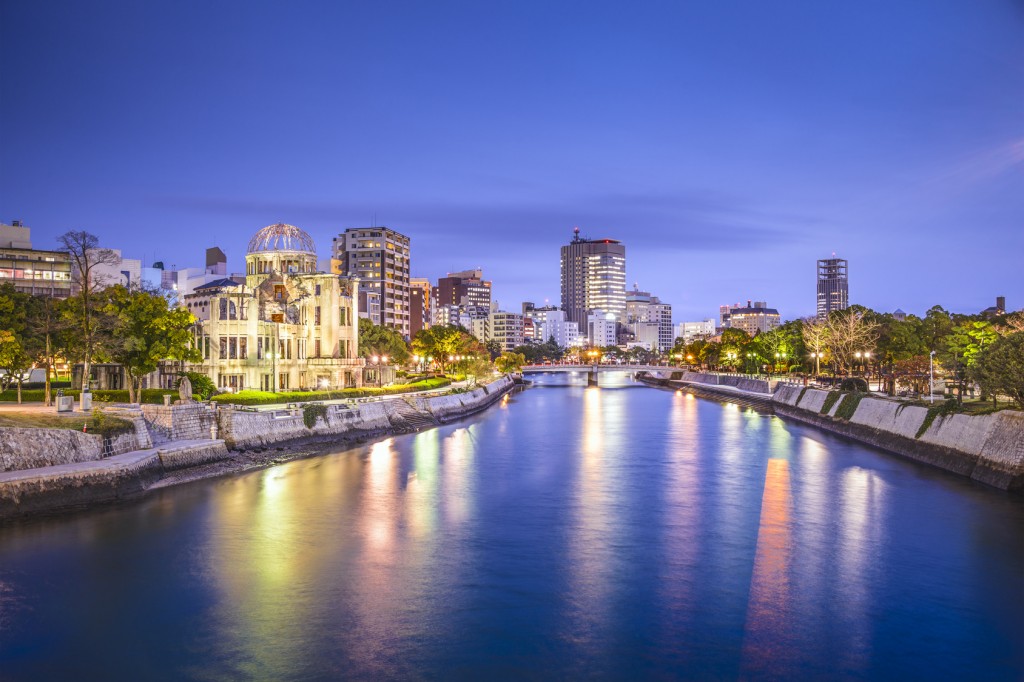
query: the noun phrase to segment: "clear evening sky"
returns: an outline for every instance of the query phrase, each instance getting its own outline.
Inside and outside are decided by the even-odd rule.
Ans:
[[[87,229],[131,257],[201,267],[206,246],[221,245],[238,272],[249,235],[270,222],[291,222],[310,232],[326,257],[332,235],[375,220],[413,237],[413,275],[435,279],[447,271],[482,266],[504,308],[517,311],[521,300],[559,301],[558,249],[578,224],[586,236],[619,238],[627,244],[628,280],[674,304],[676,321],[714,316],[719,304],[762,298],[788,318],[814,313],[815,260],[835,253],[850,260],[851,300],[877,309],[921,313],[936,302],[958,312],[977,312],[1004,294],[1011,309],[1024,308],[1024,2],[1017,0],[566,2],[61,2],[0,0],[0,220],[25,220],[37,247],[51,247],[64,230]]]

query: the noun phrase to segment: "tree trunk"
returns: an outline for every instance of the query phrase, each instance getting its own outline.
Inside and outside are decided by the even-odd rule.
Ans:
[[[22,403],[22,382],[19,377],[19,380],[17,386],[17,403],[20,404]]]
[[[46,359],[45,366],[46,374],[45,383],[44,398],[45,406],[50,407],[51,405],[51,366],[50,362],[51,348],[51,340],[50,335],[48,332],[45,337],[46,341],[46,346],[45,355]]]

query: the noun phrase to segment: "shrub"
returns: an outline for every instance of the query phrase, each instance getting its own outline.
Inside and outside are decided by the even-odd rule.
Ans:
[[[319,403],[313,403],[303,406],[303,422],[308,429],[312,429],[315,425],[317,420],[320,419],[327,423],[327,406]]]
[[[956,413],[960,411],[960,407],[955,399],[948,399],[942,404],[933,406],[929,408],[924,419],[915,436],[918,439],[925,434],[937,417],[945,417]]]
[[[837,401],[845,394],[837,391],[830,391],[828,394],[820,411],[821,414],[828,414]]]
[[[860,401],[866,396],[862,393],[856,392],[846,394],[836,411],[835,417],[846,421],[850,421],[855,413]]]
[[[181,377],[187,377],[190,381],[192,385],[193,396],[201,400],[209,400],[217,391],[216,387],[212,380],[205,374],[197,372],[184,372],[179,374],[179,378],[175,385],[176,390],[180,387]]]
[[[258,405],[358,398],[400,394],[415,391],[436,389],[450,385],[450,381],[443,378],[431,378],[408,384],[380,388],[374,387],[354,388],[331,391],[297,391],[276,393],[252,390],[241,391],[233,394],[221,394],[213,396],[210,400],[223,404],[248,405]]]
[[[841,391],[848,392],[868,392],[869,390],[866,380],[858,377],[849,377],[842,380],[839,387]]]
[[[129,399],[127,390],[92,390],[93,400],[97,402],[127,403]],[[150,404],[162,404],[164,395],[173,395],[174,391],[170,389],[142,389],[140,398],[140,402]],[[22,391],[23,402],[43,402],[45,390]],[[0,401],[7,402],[17,402],[17,392],[7,391],[0,395]],[[78,399],[81,391],[77,389],[64,389],[64,395]],[[56,390],[52,390],[52,397],[56,399]]]

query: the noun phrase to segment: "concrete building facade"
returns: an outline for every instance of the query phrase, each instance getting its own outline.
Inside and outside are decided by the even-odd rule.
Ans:
[[[12,283],[17,291],[34,295],[56,298],[68,298],[72,292],[72,267],[68,254],[62,251],[33,249],[29,229],[16,219],[10,224],[0,224],[0,284]]]
[[[566,313],[567,319],[582,326],[588,323],[589,312],[598,309],[613,316],[617,322],[624,323],[626,302],[625,283],[626,261],[625,246],[617,240],[607,239],[590,240],[580,237],[578,227],[571,242],[561,247],[560,269],[561,275],[561,307]]]
[[[626,326],[633,335],[635,341],[642,344],[649,350],[663,352],[671,349],[674,344],[674,337],[672,321],[672,308],[670,304],[662,302],[658,297],[636,289],[626,294]]]
[[[204,359],[188,365],[189,369],[207,374],[219,388],[232,390],[255,389],[270,391],[326,388],[331,389],[361,386],[364,361],[358,357],[358,318],[355,310],[360,280],[317,271],[315,247],[309,235],[292,225],[276,224],[259,230],[250,242],[246,259],[246,276],[243,284],[226,277],[200,285],[180,302],[198,319],[194,327],[195,342]]]
[[[849,307],[848,273],[848,260],[836,258],[834,253],[832,258],[817,260],[817,267],[816,307],[818,319],[826,319],[831,312],[845,309]]]
[[[409,237],[386,227],[349,228],[333,240],[332,257],[332,270],[335,274],[360,278],[359,312],[374,323],[396,329],[407,339],[411,334],[410,271],[411,254]]]

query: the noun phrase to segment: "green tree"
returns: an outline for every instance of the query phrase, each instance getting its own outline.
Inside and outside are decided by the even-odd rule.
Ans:
[[[166,298],[159,294],[140,290],[130,290],[119,284],[103,291],[99,308],[111,333],[103,340],[105,355],[123,366],[128,378],[129,401],[137,403],[143,377],[157,369],[162,359],[198,360],[202,357],[192,345],[193,338],[191,328],[196,318],[185,308],[170,308]]]
[[[32,295],[16,291],[13,284],[5,283],[0,288],[0,345],[0,369],[4,372],[0,379],[0,393],[13,385],[17,387],[18,403],[22,402],[22,385],[24,377],[33,364],[33,358],[38,339],[34,336],[29,314],[32,306]]]
[[[359,318],[359,336],[358,351],[360,356],[366,358],[373,356],[386,356],[397,364],[405,364],[410,356],[408,345],[396,329],[380,325],[376,325],[367,318]]]
[[[526,363],[526,359],[521,353],[509,352],[505,352],[495,361],[495,365],[500,372],[507,373],[519,372]]]
[[[462,327],[457,325],[436,325],[426,329],[421,330],[413,337],[412,344],[414,353],[426,357],[431,357],[439,366],[442,372],[451,362],[450,358],[460,355],[481,355],[487,352],[485,347]]]
[[[985,348],[993,344],[999,336],[990,321],[979,319],[964,319],[954,326],[943,340],[943,345],[939,355],[944,365],[952,369],[957,383],[957,401],[961,404],[966,387],[978,358]]]
[[[502,349],[501,343],[495,339],[490,339],[485,343],[485,347],[492,362],[493,361],[502,354]]]
[[[971,373],[979,383],[993,398],[994,403],[998,394],[1005,394],[1013,400],[1019,409],[1024,409],[1024,332],[1017,332],[1000,338],[978,353]]]

